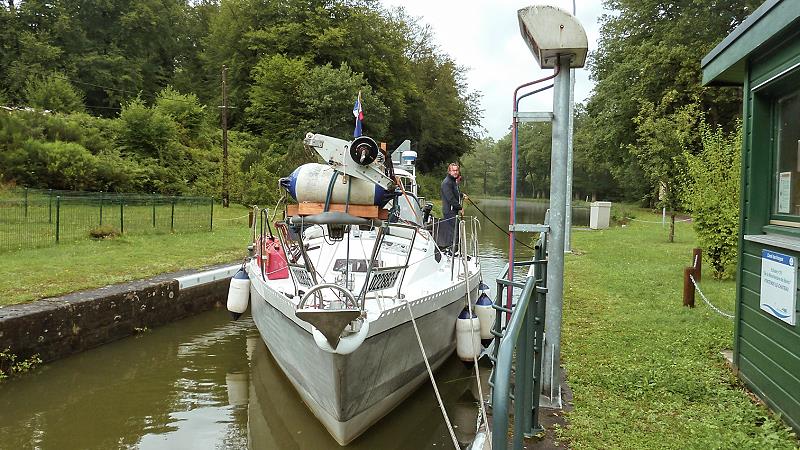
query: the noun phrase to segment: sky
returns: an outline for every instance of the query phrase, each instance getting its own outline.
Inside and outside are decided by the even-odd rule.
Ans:
[[[513,93],[514,89],[521,84],[552,74],[552,69],[542,70],[521,37],[517,17],[517,10],[535,4],[550,4],[572,12],[573,0],[531,0],[525,1],[497,0],[381,0],[386,7],[402,6],[409,16],[418,18],[432,27],[439,49],[467,69],[466,78],[469,90],[482,92],[481,107],[483,114],[481,124],[485,129],[484,134],[498,140],[509,132],[511,122]],[[600,0],[576,0],[577,16],[587,34],[590,52],[596,49],[599,36],[599,17],[604,11]],[[520,111],[552,111],[552,89],[525,99],[520,104]],[[583,102],[590,96],[593,86],[587,69],[576,69],[575,102]]]

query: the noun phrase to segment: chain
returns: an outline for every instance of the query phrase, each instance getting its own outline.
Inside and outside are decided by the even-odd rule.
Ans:
[[[728,319],[733,319],[735,315],[724,312],[712,304],[706,297],[703,293],[699,286],[692,275],[690,273],[689,277],[692,282],[694,286],[700,294],[701,297],[708,307],[717,313]]]

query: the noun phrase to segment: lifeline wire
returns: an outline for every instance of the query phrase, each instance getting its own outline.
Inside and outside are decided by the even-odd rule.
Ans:
[[[496,227],[500,230],[504,232],[508,236],[511,234],[506,230],[505,230],[500,226],[493,220],[483,211],[468,197],[468,201],[488,220]],[[531,250],[536,250],[518,239],[514,238],[516,242]]]

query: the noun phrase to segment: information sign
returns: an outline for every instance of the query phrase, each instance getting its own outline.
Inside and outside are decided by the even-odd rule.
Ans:
[[[760,303],[760,308],[781,320],[791,325],[796,325],[796,295],[797,261],[795,257],[767,250],[762,250],[761,288]]]

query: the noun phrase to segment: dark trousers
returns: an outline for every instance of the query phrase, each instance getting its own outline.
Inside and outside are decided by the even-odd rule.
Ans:
[[[438,224],[438,230],[436,238],[437,245],[441,248],[447,248],[452,247],[454,243],[453,241],[457,231],[456,228],[457,221],[456,219],[457,213],[451,213],[445,213],[443,219]],[[454,249],[458,249],[458,241],[456,240]]]

